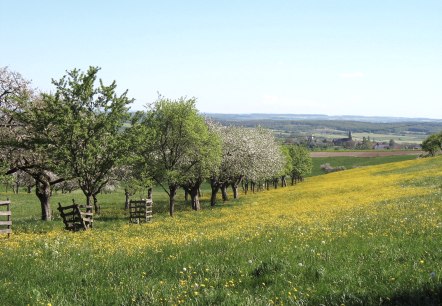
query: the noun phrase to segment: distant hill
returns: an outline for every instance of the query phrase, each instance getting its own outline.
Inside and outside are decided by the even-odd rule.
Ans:
[[[203,115],[219,120],[227,120],[225,121],[238,120],[242,121],[247,120],[309,120],[352,121],[364,122],[379,123],[415,122],[437,122],[442,123],[442,119],[419,118],[397,117],[369,116],[359,116],[347,115],[333,116],[318,114],[269,114],[261,113],[239,114],[206,113]]]
[[[205,116],[219,122],[224,125],[235,125],[249,127],[261,126],[273,130],[277,138],[288,139],[302,138],[311,135],[322,138],[331,139],[345,137],[350,130],[356,138],[360,140],[364,137],[370,136],[377,141],[388,141],[392,139],[398,142],[405,143],[420,143],[429,135],[442,131],[442,119],[415,118],[385,117],[345,116],[331,116],[315,114],[231,114],[206,113]]]

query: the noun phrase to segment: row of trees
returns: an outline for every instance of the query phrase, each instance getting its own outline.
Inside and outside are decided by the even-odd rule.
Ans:
[[[247,128],[221,125],[207,120],[196,110],[195,99],[181,98],[177,100],[171,100],[160,96],[157,101],[149,105],[145,112],[129,113],[129,106],[133,100],[127,97],[127,92],[117,95],[115,81],[108,85],[97,79],[98,67],[91,67],[85,72],[75,69],[59,80],[53,80],[55,93],[36,93],[22,76],[3,67],[0,71],[0,162],[3,174],[25,173],[35,181],[35,192],[40,201],[43,221],[51,219],[51,212],[49,203],[53,188],[58,184],[75,181],[84,194],[88,205],[94,204],[97,213],[101,210],[96,196],[108,185],[117,182],[125,189],[127,197],[140,187],[146,187],[154,183],[162,187],[169,196],[170,216],[174,213],[175,197],[179,188],[183,188],[190,197],[193,209],[200,210],[198,192],[202,183],[208,180],[212,189],[211,204],[215,206],[217,193],[221,191],[223,200],[227,200],[227,188],[232,187],[234,196],[238,197],[238,187],[242,183],[247,191],[249,184],[253,191],[256,184],[286,185],[286,176],[292,177],[292,184],[311,171],[311,160],[306,149],[299,147],[281,147],[270,132],[261,128]]]

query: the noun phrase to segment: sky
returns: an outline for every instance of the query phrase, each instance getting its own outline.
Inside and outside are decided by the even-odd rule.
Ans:
[[[86,71],[89,66],[101,67],[99,76],[106,84],[116,80],[118,92],[128,91],[128,96],[135,99],[131,109],[138,110],[155,101],[159,94],[170,99],[176,99],[183,96],[197,98],[197,109],[207,113],[272,113],[417,117],[442,119],[442,0],[295,0],[289,1],[235,0],[138,1],[90,0],[63,1],[57,0],[0,0],[0,67],[6,66],[31,80],[34,87],[46,92],[54,91],[51,79],[60,79],[67,71],[76,68]]]

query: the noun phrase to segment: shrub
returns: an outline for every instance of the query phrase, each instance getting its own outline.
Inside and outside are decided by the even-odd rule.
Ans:
[[[340,166],[334,167],[329,164],[330,163],[325,163],[320,166],[321,170],[322,170],[326,173],[328,173],[340,171],[346,170],[346,167],[344,166]]]

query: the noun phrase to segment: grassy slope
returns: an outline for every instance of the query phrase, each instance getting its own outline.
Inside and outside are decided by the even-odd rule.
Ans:
[[[3,305],[46,304],[60,305],[93,304],[223,304],[264,305],[277,303],[308,305],[405,304],[440,304],[442,300],[442,225],[441,173],[442,157],[362,168],[310,178],[296,186],[247,196],[211,209],[206,203],[202,212],[191,212],[184,208],[173,219],[162,213],[156,214],[153,224],[129,225],[115,194],[102,197],[104,211],[91,232],[64,233],[60,220],[44,224],[35,220],[38,213],[33,197],[22,195],[14,197],[15,232],[11,239],[0,240],[0,289]],[[161,206],[165,198],[157,197],[157,205]]]

